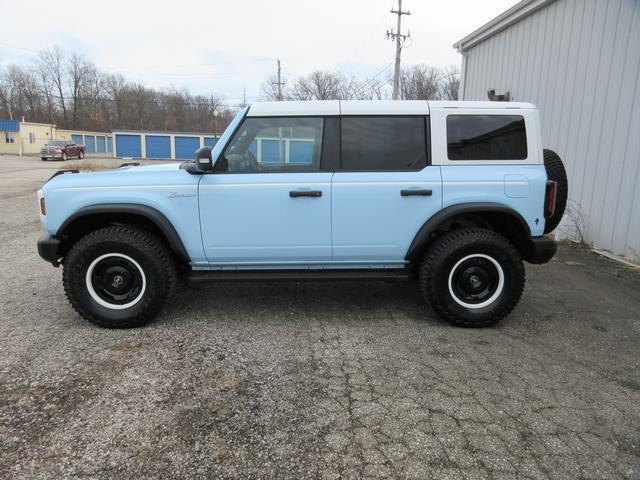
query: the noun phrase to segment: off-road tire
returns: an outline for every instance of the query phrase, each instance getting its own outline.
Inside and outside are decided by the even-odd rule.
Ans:
[[[544,164],[548,179],[557,182],[556,202],[554,214],[550,218],[546,218],[544,232],[546,234],[552,232],[559,224],[564,214],[568,196],[568,181],[566,171],[562,161],[558,155],[553,150],[543,149]]]
[[[522,295],[525,283],[525,272],[521,257],[515,247],[505,238],[494,231],[480,228],[463,228],[448,233],[437,239],[427,252],[422,262],[419,273],[420,286],[425,299],[440,316],[452,324],[461,327],[484,327],[493,325],[512,311]],[[464,263],[474,260],[476,256],[496,271],[496,277],[502,271],[503,283],[502,288],[496,288],[494,293],[485,301],[489,301],[496,295],[495,299],[485,306],[468,308],[459,303],[453,295],[452,279]],[[494,260],[500,268],[494,266]]]
[[[177,282],[176,265],[169,250],[163,241],[147,231],[129,226],[109,226],[93,232],[80,239],[70,250],[63,262],[63,282],[65,293],[73,308],[82,316],[96,325],[107,328],[128,328],[141,326],[155,317],[175,291]],[[107,308],[95,300],[96,292],[89,293],[87,271],[100,257],[110,255],[122,255],[134,260],[141,269],[146,282],[138,301],[128,308],[120,309]]]

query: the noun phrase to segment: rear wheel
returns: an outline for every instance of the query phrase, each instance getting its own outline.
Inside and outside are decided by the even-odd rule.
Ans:
[[[79,240],[69,252],[64,261],[63,282],[66,294],[70,302],[77,312],[96,325],[108,328],[123,328],[140,326],[154,318],[174,291],[176,284],[176,266],[169,251],[162,241],[144,230],[126,226],[114,226],[104,228],[91,233]]]
[[[84,152],[81,150],[79,150],[78,157],[79,159],[83,159],[84,157]]]
[[[525,274],[521,257],[513,245],[503,237],[494,231],[478,228],[465,228],[445,234],[428,251],[422,263],[420,271],[420,283],[423,295],[437,313],[452,324],[464,327],[485,327],[496,323],[514,308],[521,296],[525,282]]]

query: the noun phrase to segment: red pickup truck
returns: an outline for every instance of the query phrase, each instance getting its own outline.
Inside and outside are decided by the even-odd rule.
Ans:
[[[73,157],[76,157],[80,159],[84,158],[85,152],[85,146],[77,144],[71,141],[61,140],[52,140],[41,149],[41,160],[45,161],[49,159],[53,159],[66,160]]]

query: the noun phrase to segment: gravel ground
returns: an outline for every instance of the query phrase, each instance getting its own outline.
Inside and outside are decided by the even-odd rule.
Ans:
[[[198,284],[182,294],[153,324],[139,330],[104,331],[79,318],[65,301],[59,271],[38,258],[34,245],[39,236],[34,191],[61,163],[42,163],[39,159],[0,157],[0,331],[0,476],[6,478],[378,478],[572,478],[640,478],[640,273],[576,247],[562,246],[556,259],[546,266],[527,266],[528,285],[519,307],[496,328],[480,330],[454,329],[426,308],[414,283],[268,283]]]

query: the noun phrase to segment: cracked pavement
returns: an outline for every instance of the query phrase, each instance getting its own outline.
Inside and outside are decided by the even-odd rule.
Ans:
[[[149,327],[114,332],[94,327],[75,314],[64,298],[60,272],[38,258],[34,244],[40,234],[33,191],[62,164],[43,164],[39,159],[0,157],[0,167],[0,331],[0,478],[308,478],[597,479],[640,478],[640,273],[575,246],[562,246],[556,259],[546,266],[527,266],[527,288],[517,309],[495,329],[468,330],[451,327],[429,310],[414,283],[197,283],[182,293]]]

